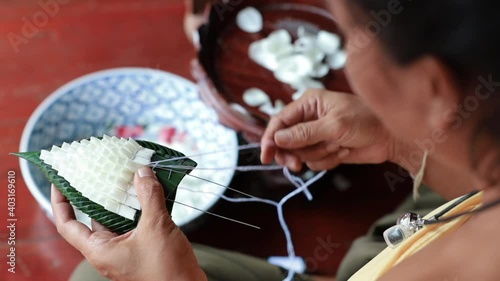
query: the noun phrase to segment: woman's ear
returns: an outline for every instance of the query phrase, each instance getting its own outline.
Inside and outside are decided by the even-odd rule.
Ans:
[[[414,96],[422,99],[419,103],[423,102],[427,108],[425,110],[426,121],[430,128],[435,128],[446,129],[452,125],[454,118],[449,118],[458,112],[460,102],[462,98],[462,92],[459,86],[457,79],[449,67],[436,57],[430,56],[424,56],[413,63],[410,70],[417,80],[413,85],[416,85],[420,93]]]

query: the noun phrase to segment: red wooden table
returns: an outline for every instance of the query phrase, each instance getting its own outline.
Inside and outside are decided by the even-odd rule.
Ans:
[[[49,15],[36,0],[11,1],[1,0],[0,8],[0,179],[2,183],[0,191],[0,262],[0,280],[49,280],[53,281],[66,280],[76,264],[82,259],[81,255],[60,238],[55,229],[28,191],[20,174],[18,160],[6,153],[17,151],[23,128],[31,113],[45,97],[67,81],[87,73],[108,68],[126,66],[141,66],[159,68],[184,76],[189,77],[189,62],[195,53],[183,34],[182,23],[184,8],[182,1],[164,0],[132,1],[128,0],[88,1],[80,0],[62,1],[40,1],[57,3],[57,6],[48,6]],[[16,274],[7,273],[6,262],[8,233],[6,228],[7,200],[7,173],[12,170],[17,174],[16,243]],[[26,21],[34,25],[35,29],[30,29]]]

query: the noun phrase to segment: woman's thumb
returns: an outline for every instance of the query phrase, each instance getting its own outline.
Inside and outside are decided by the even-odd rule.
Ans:
[[[142,209],[142,213],[141,217],[146,220],[154,218],[160,215],[168,212],[166,208],[165,202],[165,198],[163,189],[160,183],[156,177],[153,171],[148,167],[141,167],[136,173],[134,179],[134,186],[136,190],[139,201]]]

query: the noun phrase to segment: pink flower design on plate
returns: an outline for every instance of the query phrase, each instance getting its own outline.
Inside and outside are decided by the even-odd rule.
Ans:
[[[175,141],[184,141],[186,138],[186,133],[184,132],[180,132],[174,127],[166,126],[161,129],[158,136],[160,141],[162,141],[170,144],[174,142]]]
[[[127,126],[123,125],[125,126],[118,126],[115,128],[116,134],[117,137],[128,138],[136,138],[141,137],[144,133],[144,126],[140,125],[131,126]]]

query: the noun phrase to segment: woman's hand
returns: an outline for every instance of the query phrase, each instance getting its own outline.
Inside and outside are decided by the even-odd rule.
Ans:
[[[162,280],[175,281],[187,280],[192,281],[207,280],[203,271],[199,268],[190,243],[178,227],[173,223],[165,205],[163,189],[150,168],[142,167],[135,176],[134,183],[142,209],[142,215],[137,228],[123,235],[119,236],[107,230],[101,225],[93,223],[93,232],[83,224],[75,220],[75,216],[72,207],[62,194],[53,185],[51,199],[54,216],[58,232],[73,246],[80,251],[91,264],[104,276],[112,280],[145,280],[158,281]]]
[[[357,96],[353,95],[322,90],[310,90],[305,96],[289,105],[279,114],[271,120],[262,139],[262,150],[261,159],[263,163],[268,164],[274,159],[280,164],[286,166],[292,170],[297,171],[301,169],[303,162],[312,170],[325,170],[333,168],[342,163],[381,163],[391,159],[394,152],[395,141],[379,121]]]

